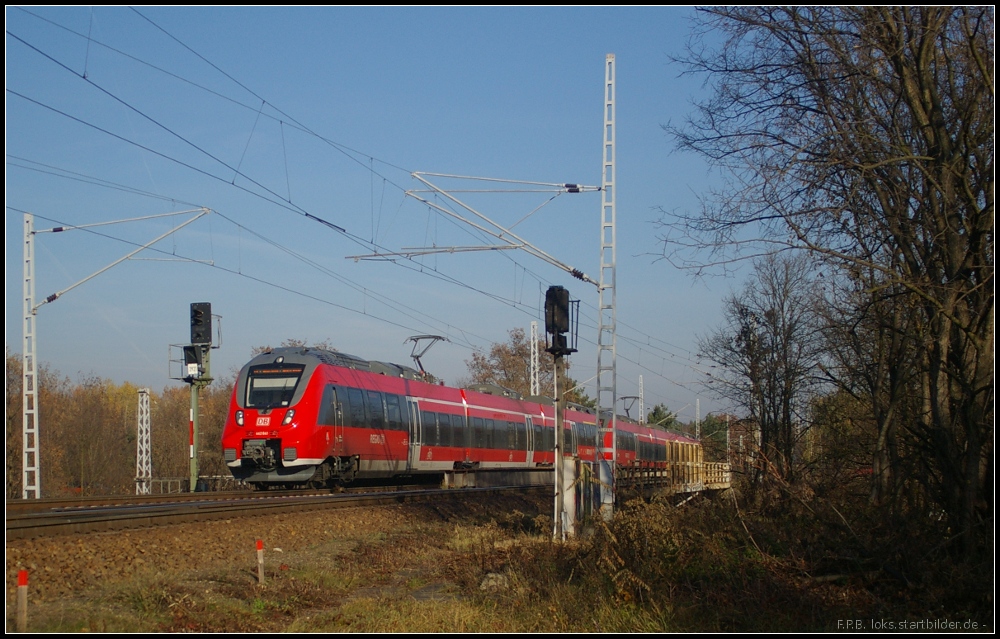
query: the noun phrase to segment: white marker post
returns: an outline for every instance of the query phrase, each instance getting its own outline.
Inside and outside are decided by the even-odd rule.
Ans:
[[[264,555],[263,544],[262,540],[257,540],[256,543],[257,551],[258,573],[258,578],[259,584],[264,584]]]

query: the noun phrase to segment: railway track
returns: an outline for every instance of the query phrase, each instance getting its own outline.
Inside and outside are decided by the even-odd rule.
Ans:
[[[367,487],[340,492],[326,491],[286,491],[261,493],[233,492],[178,494],[120,498],[110,497],[67,500],[13,500],[7,502],[6,539],[40,538],[73,533],[87,533],[140,528],[180,523],[315,510],[432,501],[475,499],[488,499],[490,495],[513,491],[551,491],[551,486],[528,486],[489,488],[443,489],[424,486],[399,486],[390,488]]]

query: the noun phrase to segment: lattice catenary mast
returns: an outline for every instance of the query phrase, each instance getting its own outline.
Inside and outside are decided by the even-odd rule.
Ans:
[[[530,395],[535,396],[540,395],[539,370],[538,327],[538,321],[532,321],[530,325],[531,328],[530,341],[531,346],[530,351]]]
[[[616,444],[615,440],[617,391],[616,378],[616,237],[615,176],[615,56],[609,52],[606,56],[605,75],[604,138],[603,151],[600,258],[598,358],[597,369],[597,398],[599,422],[600,460],[600,503],[601,515],[609,520],[614,510],[614,495]]]
[[[22,499],[38,499],[42,498],[41,485],[41,464],[39,438],[39,429],[36,319],[38,310],[41,306],[54,302],[66,293],[144,250],[210,212],[206,207],[192,210],[159,214],[131,219],[72,226],[63,226],[36,231],[34,227],[34,216],[29,213],[24,213],[23,294],[22,416]],[[36,305],[35,300],[36,267],[35,262],[35,236],[39,233],[55,233],[78,229],[178,215],[196,212],[195,216],[72,285],[48,296]]]
[[[152,474],[151,451],[150,406],[150,389],[141,387],[138,391],[137,422],[136,495],[148,495],[151,491]]]

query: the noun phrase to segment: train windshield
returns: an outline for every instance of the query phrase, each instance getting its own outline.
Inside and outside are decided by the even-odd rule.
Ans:
[[[249,371],[246,390],[246,408],[269,408],[289,406],[304,369],[302,365],[292,366],[282,366],[269,365],[254,367]]]

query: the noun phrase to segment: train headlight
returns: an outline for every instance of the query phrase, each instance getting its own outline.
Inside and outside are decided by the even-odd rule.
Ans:
[[[238,426],[244,426],[244,412],[241,410],[237,410],[235,414],[235,420]]]
[[[286,413],[281,425],[286,425],[290,424],[293,418],[295,413],[295,409],[289,409]]]

